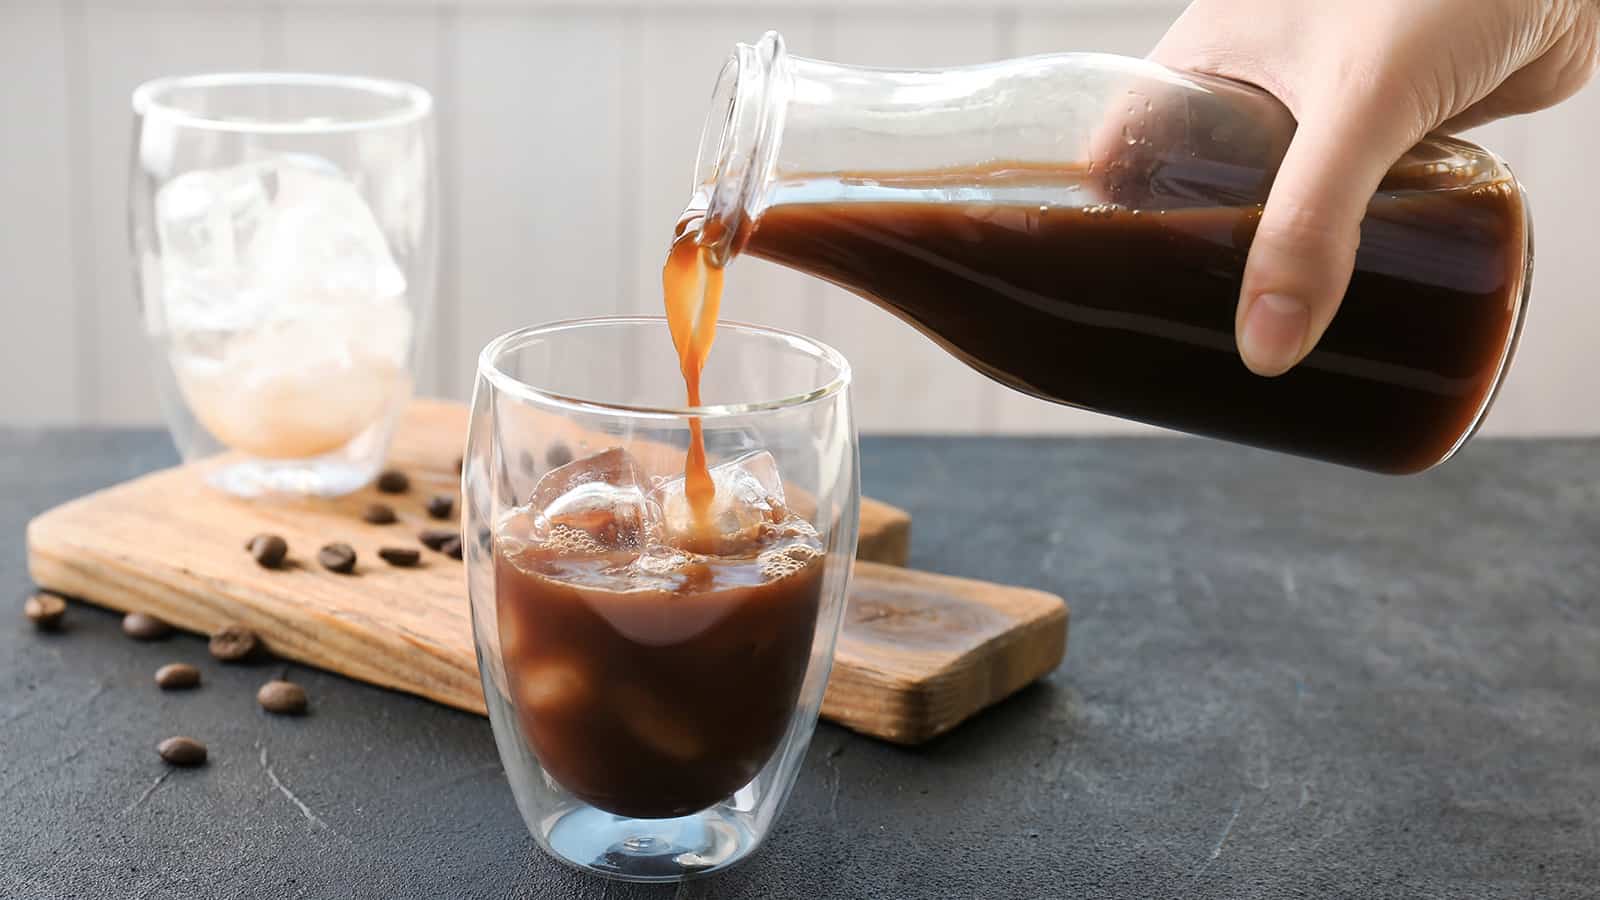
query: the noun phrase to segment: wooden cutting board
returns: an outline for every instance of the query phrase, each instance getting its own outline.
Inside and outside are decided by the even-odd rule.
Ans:
[[[416,546],[416,534],[424,528],[456,525],[429,519],[422,506],[432,494],[458,494],[455,464],[466,428],[464,407],[419,400],[399,427],[389,463],[411,475],[412,487],[404,496],[379,495],[370,488],[346,497],[242,501],[208,487],[194,465],[163,470],[65,504],[34,518],[27,530],[30,572],[40,587],[116,609],[151,613],[185,629],[208,634],[234,623],[254,628],[275,654],[481,714],[485,708],[474,655],[463,563],[425,549],[418,568],[397,570],[376,558],[379,546]],[[1060,598],[1046,593],[900,569],[908,547],[910,516],[893,506],[862,499],[860,553],[822,715],[856,730],[903,744],[927,740],[1055,668],[1065,652],[1068,612]],[[251,534],[278,533],[290,543],[290,564],[281,570],[263,570],[242,547]],[[316,548],[338,539],[356,548],[360,564],[352,576],[333,575],[315,563]],[[378,498],[394,506],[401,521],[385,526],[366,524],[359,513]]]

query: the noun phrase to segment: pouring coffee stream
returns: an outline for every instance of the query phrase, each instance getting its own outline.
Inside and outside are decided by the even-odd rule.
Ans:
[[[669,329],[679,357],[680,370],[685,383],[687,405],[692,408],[701,406],[700,380],[716,333],[723,282],[723,268],[709,260],[710,252],[700,240],[705,220],[691,209],[680,222],[663,271],[663,290]],[[703,543],[711,538],[710,510],[715,498],[715,486],[708,468],[702,422],[698,416],[689,419],[690,440],[685,465],[685,496],[689,503],[697,540]]]

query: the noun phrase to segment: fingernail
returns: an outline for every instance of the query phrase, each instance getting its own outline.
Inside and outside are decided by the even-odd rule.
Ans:
[[[1239,337],[1240,353],[1250,370],[1262,375],[1278,375],[1286,371],[1298,360],[1310,323],[1309,306],[1298,299],[1278,294],[1264,294],[1258,297],[1247,312]]]

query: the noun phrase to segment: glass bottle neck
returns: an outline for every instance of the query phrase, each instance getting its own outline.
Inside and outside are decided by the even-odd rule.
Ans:
[[[700,140],[693,197],[684,218],[703,218],[701,240],[710,250],[713,264],[723,265],[742,248],[743,241],[760,214],[766,186],[772,179],[781,142],[786,108],[793,81],[792,62],[780,34],[768,31],[755,45],[739,44],[719,74]]]

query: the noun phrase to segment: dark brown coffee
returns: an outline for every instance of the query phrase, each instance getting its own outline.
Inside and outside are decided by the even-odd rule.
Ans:
[[[1448,456],[1484,413],[1515,338],[1527,240],[1517,189],[1511,181],[1443,189],[1439,172],[1392,173],[1368,208],[1354,275],[1337,316],[1313,354],[1285,376],[1264,379],[1249,372],[1238,358],[1234,334],[1235,307],[1259,208],[1206,204],[1200,176],[1188,181],[1180,166],[1150,180],[1162,195],[1129,197],[1127,187],[1081,171],[999,163],[996,171],[829,179],[780,186],[743,245],[744,252],[792,267],[856,291],[921,330],[977,370],[1034,396],[1166,427],[1387,473],[1419,472]],[[996,184],[992,197],[942,198],[936,188],[947,183]],[[1021,204],[1016,198],[1058,198],[1063,205]]]
[[[749,782],[770,758],[790,723],[807,666],[819,608],[823,568],[821,547],[810,527],[794,519],[765,523],[723,556],[703,556],[664,548],[606,549],[586,532],[558,525],[541,540],[531,512],[509,519],[495,538],[495,589],[502,654],[512,699],[524,734],[549,776],[585,802],[618,815],[651,818],[682,816],[718,803]]]

